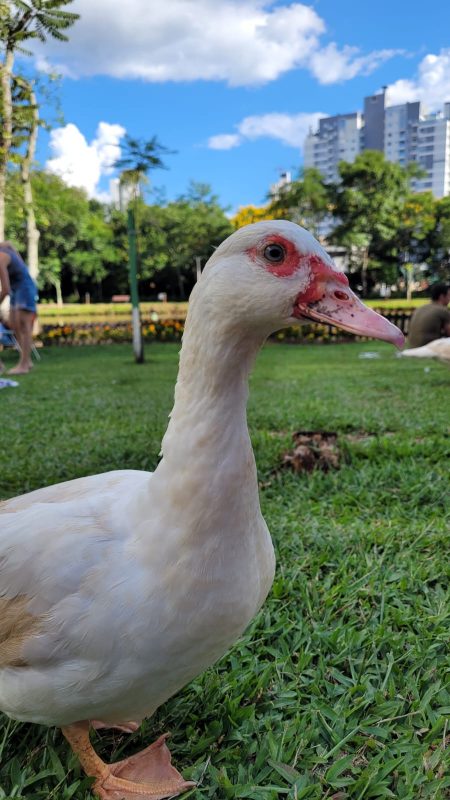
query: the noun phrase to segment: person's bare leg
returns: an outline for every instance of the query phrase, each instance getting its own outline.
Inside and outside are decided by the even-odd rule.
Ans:
[[[20,314],[18,309],[11,306],[9,315],[8,326],[13,332],[20,349],[20,355],[22,351],[22,346],[21,342],[22,338],[22,331]]]
[[[20,314],[19,313],[19,309],[11,306],[9,314],[8,326],[13,332],[19,348],[19,364],[22,358],[22,330]],[[17,369],[18,365],[15,366],[14,371]]]
[[[35,316],[33,312],[28,311],[24,311],[24,325],[25,329],[24,334],[24,345],[26,362],[29,368],[33,366],[31,357],[31,353],[33,338],[33,328]]]
[[[31,368],[31,356],[32,334],[33,322],[34,316],[32,312],[15,308],[13,318],[14,332],[21,349],[19,362],[16,367],[10,370],[10,374],[26,374]]]
[[[8,326],[10,330],[12,330],[20,346],[19,338],[20,334],[20,331],[18,331],[18,324],[17,309],[11,306],[9,313]]]

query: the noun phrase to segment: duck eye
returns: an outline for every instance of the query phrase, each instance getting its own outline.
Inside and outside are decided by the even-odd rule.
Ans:
[[[266,260],[272,263],[280,263],[284,260],[286,253],[284,247],[277,243],[273,243],[266,246],[264,250],[264,256]]]

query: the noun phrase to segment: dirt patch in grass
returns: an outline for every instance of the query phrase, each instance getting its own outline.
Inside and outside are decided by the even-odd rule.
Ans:
[[[360,431],[344,434],[339,434],[334,431],[314,430],[293,432],[292,437],[294,444],[293,448],[283,453],[280,467],[274,470],[274,473],[282,469],[289,469],[297,473],[309,473],[316,469],[324,472],[339,469],[344,461],[349,462],[348,449],[341,443],[360,444],[369,444],[377,438],[376,434]],[[287,435],[287,431],[271,431],[270,435],[274,437],[283,437]],[[394,432],[388,431],[383,433],[383,437],[393,436]]]
[[[310,472],[317,468],[327,473],[330,469],[338,469],[342,460],[337,441],[339,435],[335,432],[325,431],[298,431],[293,434],[294,448],[283,455],[281,468],[287,468],[297,472]]]

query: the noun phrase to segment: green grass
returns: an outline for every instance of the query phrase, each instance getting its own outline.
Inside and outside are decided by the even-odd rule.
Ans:
[[[131,303],[94,303],[88,304],[78,303],[66,304],[62,307],[49,303],[42,303],[38,305],[40,324],[66,324],[82,322],[118,321],[130,318],[131,314]],[[156,311],[161,319],[185,319],[188,302],[156,302],[142,302],[140,306],[143,317],[147,318],[152,311]],[[410,301],[403,299],[386,299],[369,300],[367,304],[373,307],[386,309],[415,308],[429,301],[425,299],[414,299]]]
[[[403,298],[377,299],[368,300],[363,301],[368,305],[372,307],[384,309],[407,309],[416,308],[430,302],[430,298],[421,297],[423,298],[413,298],[410,300]]]
[[[135,751],[163,731],[171,730],[174,763],[200,786],[184,796],[199,799],[252,798],[259,800],[290,798],[443,800],[450,796],[449,578],[448,557],[450,512],[448,491],[450,370],[439,363],[396,359],[392,348],[380,343],[320,346],[267,346],[262,352],[251,380],[249,422],[260,476],[262,507],[276,545],[278,564],[272,594],[246,634],[221,661],[168,702],[135,735],[101,734],[95,744],[102,757],[115,759]],[[156,345],[147,348],[145,366],[133,365],[128,346],[46,350],[34,373],[20,378],[20,388],[0,391],[1,456],[0,497],[4,498],[54,482],[116,468],[154,469],[171,402],[177,367],[177,345]],[[57,730],[11,722],[2,717],[0,729],[0,797],[88,800],[90,786]],[[300,429],[337,430],[345,459],[340,471],[302,475],[274,471],[289,444],[292,431]],[[368,350],[379,352],[379,359],[361,360],[357,355]]]
[[[81,303],[65,304],[61,307],[56,304],[49,304],[43,303],[38,305],[38,314],[41,324],[65,324],[81,322],[119,321],[131,318],[131,303],[93,303],[87,304]],[[155,301],[153,302],[142,302],[140,306],[142,317],[148,318],[151,312],[156,311],[161,319],[184,319],[186,315],[188,302],[165,302]]]

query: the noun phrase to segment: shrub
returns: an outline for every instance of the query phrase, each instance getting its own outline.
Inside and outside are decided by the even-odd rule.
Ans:
[[[69,345],[76,346],[85,345],[108,344],[115,342],[127,343],[132,341],[132,327],[130,321],[126,322],[115,322],[75,323],[60,325],[42,325],[40,339],[45,346],[52,345]],[[364,337],[357,337],[334,326],[312,322],[301,326],[293,326],[277,332],[271,337],[274,342],[295,343],[327,343],[351,341],[355,339],[364,339]],[[142,334],[145,342],[159,341],[176,342],[181,341],[184,328],[184,321],[171,319],[152,321],[147,320],[142,322]],[[411,312],[403,309],[386,312],[383,314],[406,333]]]

